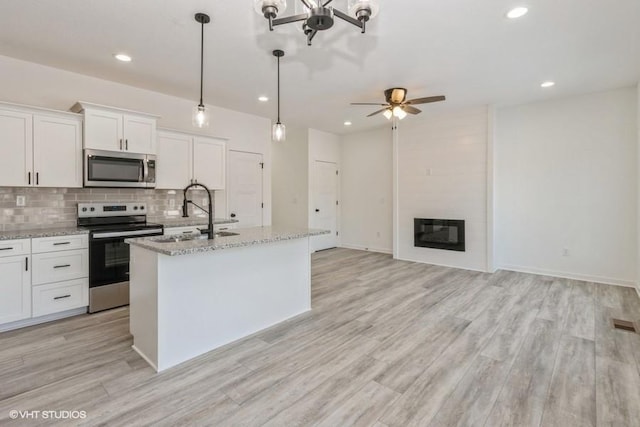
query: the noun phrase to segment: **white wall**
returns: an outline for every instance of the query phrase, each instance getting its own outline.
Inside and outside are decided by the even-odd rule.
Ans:
[[[342,231],[341,246],[357,249],[365,249],[379,252],[392,253],[392,138],[391,123],[383,127],[342,137],[341,150],[342,173],[341,182],[341,193],[342,197],[341,214]]]
[[[272,142],[272,149],[273,168],[272,177],[272,213],[274,225],[298,227],[308,227],[309,215],[308,201],[309,195],[309,179],[308,160],[309,156],[308,129],[287,126],[286,142]]]
[[[637,144],[637,88],[625,88],[617,90],[500,109],[496,113],[495,170],[495,206],[496,260],[498,267],[610,283],[633,285],[636,280],[637,246]],[[569,254],[563,256],[565,247]]]
[[[411,117],[399,123],[398,160],[398,208],[398,258],[402,259],[483,271],[487,270],[487,156],[488,110],[485,106],[441,114],[424,113],[420,116]],[[413,218],[465,219],[466,252],[461,252],[414,247],[413,236]]]
[[[67,110],[78,100],[147,112],[161,116],[158,126],[191,132],[195,130],[191,124],[191,111],[197,100],[194,92],[194,99],[188,100],[100,79],[11,58],[0,56],[0,66],[2,82],[0,86],[0,100],[5,101],[62,110]],[[210,127],[200,133],[229,139],[228,148],[234,150],[262,153],[265,163],[265,177],[264,194],[265,206],[263,223],[271,224],[271,156],[270,119],[234,111],[210,105],[211,112]],[[226,212],[226,198],[222,191],[216,193],[216,205],[218,212]]]

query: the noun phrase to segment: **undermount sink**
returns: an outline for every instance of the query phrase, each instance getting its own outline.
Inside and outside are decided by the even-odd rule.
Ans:
[[[189,241],[196,240],[208,240],[208,235],[206,234],[186,235],[165,236],[153,239],[154,242],[161,243],[173,243]],[[239,235],[239,233],[229,232],[225,231],[221,231],[215,233],[214,237],[226,237]]]

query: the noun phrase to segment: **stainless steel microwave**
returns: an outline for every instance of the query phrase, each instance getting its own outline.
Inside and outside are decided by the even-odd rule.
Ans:
[[[84,154],[84,187],[139,188],[155,188],[156,184],[156,156],[152,155],[128,153],[85,149]]]

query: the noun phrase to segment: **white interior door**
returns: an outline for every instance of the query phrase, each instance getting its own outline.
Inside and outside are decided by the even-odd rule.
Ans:
[[[229,150],[228,172],[229,212],[231,218],[239,221],[238,227],[248,227],[263,226],[263,221],[262,215],[263,207],[263,158],[261,154],[234,151]]]
[[[316,161],[314,167],[312,203],[310,207],[312,211],[310,224],[312,228],[330,230],[330,234],[313,237],[311,240],[314,251],[336,247],[338,242],[337,235],[338,189],[338,185],[337,164],[332,162]]]

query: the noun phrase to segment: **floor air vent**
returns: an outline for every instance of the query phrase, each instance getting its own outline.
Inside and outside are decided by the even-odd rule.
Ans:
[[[614,328],[623,330],[631,332],[636,332],[636,330],[635,326],[633,322],[619,319],[612,319]]]

